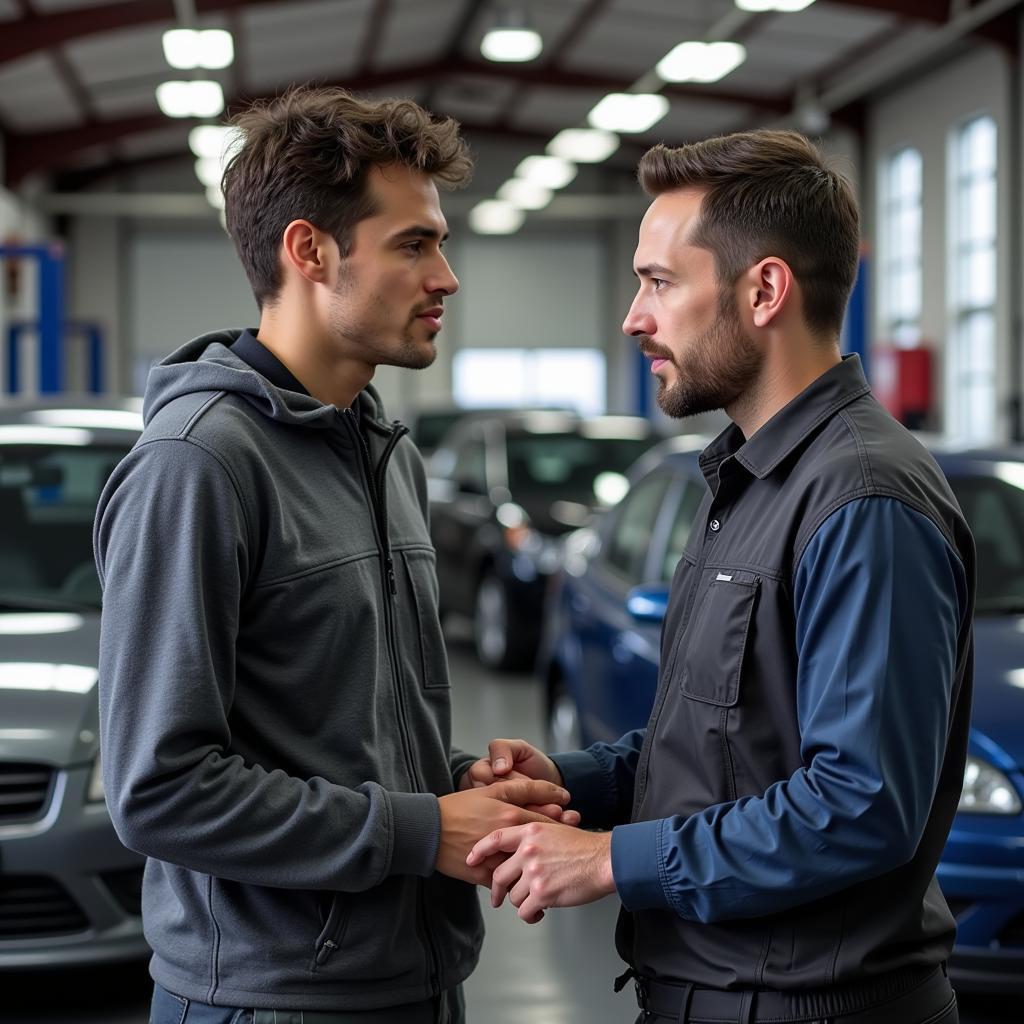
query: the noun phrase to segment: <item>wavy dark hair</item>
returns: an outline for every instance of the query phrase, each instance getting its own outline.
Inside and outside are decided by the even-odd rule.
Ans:
[[[276,299],[283,281],[279,253],[284,228],[293,220],[306,219],[336,239],[343,254],[349,253],[354,226],[375,211],[365,183],[371,167],[397,163],[426,173],[442,186],[459,187],[469,180],[473,163],[456,121],[450,118],[436,118],[412,101],[401,99],[363,100],[337,87],[299,86],[274,99],[256,103],[230,120],[234,133],[230,157],[222,181],[227,226],[260,308]]]
[[[828,164],[816,146],[796,131],[761,129],[722,136],[675,148],[657,145],[640,160],[637,178],[649,196],[686,188],[703,189],[700,216],[691,241],[713,252],[720,282],[730,286],[748,268],[771,254],[787,261],[802,290],[804,319],[812,333],[830,338],[838,335],[857,271],[860,236],[858,208],[850,182]]]

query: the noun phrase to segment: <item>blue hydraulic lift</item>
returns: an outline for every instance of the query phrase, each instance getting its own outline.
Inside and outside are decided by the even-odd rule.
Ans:
[[[89,369],[89,391],[100,394],[104,391],[103,338],[99,324],[77,321],[66,322],[63,318],[65,289],[64,284],[64,249],[59,242],[46,245],[0,245],[0,259],[30,259],[38,262],[38,321],[10,320],[7,332],[7,368],[6,393],[13,394],[20,392],[20,340],[26,334],[33,331],[38,333],[39,357],[38,391],[44,395],[63,391],[64,342],[76,336],[86,343]]]

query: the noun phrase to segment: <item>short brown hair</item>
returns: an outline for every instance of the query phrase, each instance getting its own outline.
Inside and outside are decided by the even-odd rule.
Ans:
[[[413,101],[401,99],[363,100],[340,88],[299,86],[272,100],[259,102],[230,120],[237,134],[223,178],[226,224],[260,307],[276,298],[282,283],[279,249],[285,227],[293,220],[306,219],[336,239],[343,254],[348,254],[354,225],[374,212],[366,190],[367,173],[374,166],[398,163],[430,175],[440,183],[454,188],[468,181],[473,160],[454,120],[436,118]]]
[[[830,335],[839,331],[857,271],[860,235],[857,204],[849,181],[828,165],[819,150],[799,132],[765,129],[731,134],[675,148],[657,145],[641,158],[637,174],[643,189],[651,196],[686,188],[705,189],[693,242],[713,252],[720,281],[731,285],[748,268],[770,254],[788,262],[803,292],[805,321],[814,334]]]

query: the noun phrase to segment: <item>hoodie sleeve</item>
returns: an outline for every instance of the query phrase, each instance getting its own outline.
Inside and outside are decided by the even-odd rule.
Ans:
[[[373,887],[393,874],[433,874],[440,831],[440,812],[435,795],[392,793],[370,781],[350,790],[319,778],[303,779],[248,763],[231,750],[230,712],[235,689],[235,645],[253,548],[241,494],[226,466],[197,440],[177,438],[153,440],[136,448],[116,470],[101,499],[94,529],[95,556],[104,591],[99,662],[99,688],[104,784],[112,822],[125,845],[147,856],[234,881],[277,887],[360,891]]]

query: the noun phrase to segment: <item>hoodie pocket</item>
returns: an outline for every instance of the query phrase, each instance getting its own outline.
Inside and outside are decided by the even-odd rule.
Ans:
[[[343,944],[345,932],[351,913],[351,904],[339,893],[334,893],[328,913],[321,930],[315,941],[314,958],[310,968],[312,973],[316,973]]]
[[[414,627],[418,635],[420,679],[424,688],[450,688],[450,682],[446,652],[438,615],[436,569],[436,563],[432,551],[402,551],[402,559],[409,582],[415,616]]]
[[[731,707],[737,705],[744,658],[761,579],[749,573],[712,569],[713,575],[689,627],[682,670],[679,676],[681,691],[686,697],[721,707]]]

